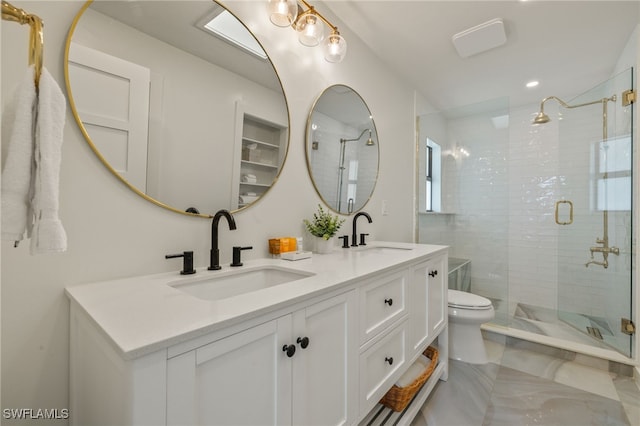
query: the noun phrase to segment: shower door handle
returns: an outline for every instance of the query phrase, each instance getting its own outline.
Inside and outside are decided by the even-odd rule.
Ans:
[[[573,223],[573,204],[571,201],[565,200],[561,200],[556,202],[555,207],[555,222],[559,225],[569,225]],[[559,216],[559,206],[562,204],[568,204],[569,206],[569,220],[567,221],[560,221]]]

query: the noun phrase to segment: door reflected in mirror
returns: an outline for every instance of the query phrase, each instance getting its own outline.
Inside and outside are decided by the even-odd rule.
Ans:
[[[355,213],[364,207],[373,193],[378,176],[379,154],[378,135],[372,115],[368,107],[359,94],[346,85],[335,85],[326,89],[315,102],[308,118],[305,145],[308,169],[315,188],[322,199],[332,210],[342,214]]]
[[[289,119],[288,108],[279,78],[260,44],[244,25],[221,5],[211,0],[177,1],[89,1],[76,17],[67,41],[65,69],[69,98],[73,114],[88,143],[108,169],[139,195],[161,206],[180,213],[189,212],[208,216],[221,209],[236,210],[252,205],[275,183],[285,161],[289,143]],[[234,30],[242,32],[253,42],[239,41],[243,45],[253,44],[251,53],[206,29],[214,18],[234,23]]]

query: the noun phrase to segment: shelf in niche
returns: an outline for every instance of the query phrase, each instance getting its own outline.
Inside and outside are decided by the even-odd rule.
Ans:
[[[245,186],[260,187],[267,188],[271,186],[270,184],[259,183],[241,182],[240,183],[241,186]]]
[[[246,160],[241,160],[241,163],[246,165],[250,165],[262,167],[267,168],[277,169],[278,167],[279,166],[275,165],[264,163],[257,162]]]
[[[271,143],[251,138],[246,137],[242,137],[243,145],[249,143],[256,143],[260,145],[262,147],[268,148],[276,150],[280,148],[278,145]]]

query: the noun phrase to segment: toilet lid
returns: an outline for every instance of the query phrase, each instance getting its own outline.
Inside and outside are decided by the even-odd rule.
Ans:
[[[489,309],[492,305],[490,300],[481,296],[467,292],[448,289],[448,306],[453,307],[471,309]]]

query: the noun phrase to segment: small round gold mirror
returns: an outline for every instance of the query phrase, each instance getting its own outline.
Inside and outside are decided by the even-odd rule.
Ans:
[[[343,85],[333,85],[328,88],[317,98],[308,117],[305,146],[308,170],[316,190],[325,203],[333,210],[342,214],[352,214],[362,209],[369,200],[374,191],[378,175],[379,157],[379,144],[377,131],[371,112],[361,96],[350,87]]]

